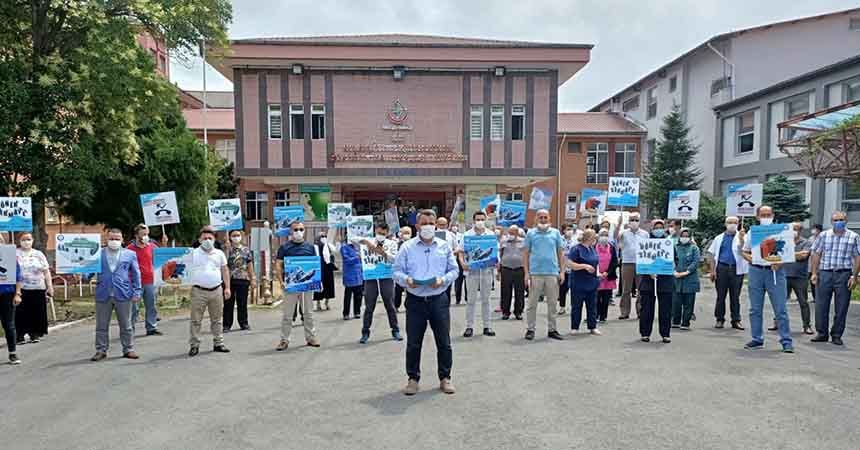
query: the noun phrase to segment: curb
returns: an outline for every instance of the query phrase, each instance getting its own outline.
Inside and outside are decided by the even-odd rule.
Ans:
[[[94,316],[90,316],[85,318],[63,323],[49,327],[48,330],[49,333],[72,327],[82,323],[90,320],[94,318]],[[5,341],[0,342],[0,348],[5,348],[6,346]]]

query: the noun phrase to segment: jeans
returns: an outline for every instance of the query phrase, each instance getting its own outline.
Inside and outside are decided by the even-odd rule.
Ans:
[[[420,381],[420,361],[424,337],[428,324],[433,332],[437,350],[438,377],[440,380],[451,377],[451,372],[453,361],[453,355],[450,336],[450,301],[448,295],[444,293],[429,297],[419,297],[407,292],[406,301],[406,330],[407,334],[406,363],[406,371],[409,379]]]
[[[493,268],[478,269],[470,270],[466,276],[466,285],[467,297],[472,300],[467,302],[465,314],[465,328],[474,328],[476,308],[480,302],[483,327],[487,329],[492,328],[491,305],[490,297],[494,275]]]
[[[673,292],[657,292],[655,297],[655,292],[646,292],[639,290],[639,298],[641,302],[641,310],[639,318],[639,322],[640,336],[649,338],[652,332],[655,313],[655,305],[658,309],[658,320],[659,332],[662,337],[666,338],[670,337],[672,300]]]
[[[157,288],[154,284],[146,284],[142,286],[142,302],[145,308],[145,327],[147,332],[155,330],[157,327],[157,308],[156,304]],[[134,330],[139,314],[140,302],[132,304],[132,330]]]
[[[725,301],[728,293],[730,300],[731,321],[734,323],[740,322],[741,318],[740,305],[740,293],[742,288],[744,275],[736,275],[736,267],[724,264],[718,264],[715,282],[716,290],[715,317],[717,322],[725,322],[726,306]]]
[[[363,284],[349,287],[344,286],[343,315],[345,317],[350,317],[350,299],[352,299],[352,308],[355,316],[360,316],[361,312],[361,305],[363,293]]]
[[[131,323],[131,301],[117,301],[111,298],[104,302],[95,302],[96,321],[95,342],[96,351],[106,353],[109,348],[109,330],[112,313],[116,311],[117,322],[118,321],[123,354],[126,354],[134,350],[133,339],[133,331]]]
[[[597,290],[588,292],[578,291],[572,291],[571,300],[571,330],[578,330],[582,319],[582,308],[584,303],[586,308],[587,326],[589,330],[597,329]]]
[[[514,301],[514,308],[513,312],[515,316],[521,317],[523,313],[525,305],[525,285],[524,270],[522,267],[514,269],[502,267],[500,275],[501,281],[501,307],[503,316],[511,316],[511,301],[513,295]]]
[[[13,355],[16,351],[16,341],[15,316],[14,292],[8,293],[0,294],[0,321],[5,334],[8,352]]]
[[[815,304],[816,314],[815,324],[817,333],[822,336],[828,336],[841,337],[845,328],[847,314],[850,303],[850,293],[847,284],[851,276],[851,271],[845,271],[841,272],[821,270],[818,273],[817,287],[818,291]],[[835,309],[833,325],[832,329],[828,330],[831,298],[835,296]]]
[[[763,316],[764,296],[767,291],[774,313],[774,318],[780,334],[780,342],[784,347],[793,345],[790,333],[789,319],[786,306],[786,283],[783,269],[775,271],[768,267],[750,266],[749,279],[750,318],[751,338],[754,343],[764,343],[763,330]]]
[[[364,293],[365,309],[363,319],[362,335],[369,335],[371,329],[373,317],[377,301],[377,297],[381,296],[387,315],[390,328],[392,332],[399,331],[398,320],[394,303],[394,280],[389,278],[388,279],[370,280],[365,280]]]
[[[672,324],[687,327],[689,327],[693,315],[696,295],[696,293],[683,293],[675,292],[673,296],[672,307]]]
[[[612,289],[606,289],[602,290],[597,290],[597,299],[598,321],[606,321],[608,316],[608,311],[612,297],[613,292]]]
[[[801,314],[804,327],[811,327],[811,317],[810,308],[808,300],[808,277],[804,275],[800,277],[787,277],[787,294],[786,298],[789,299],[792,291],[795,293],[801,310]]]
[[[250,286],[250,281],[242,279],[231,279],[231,294],[230,298],[225,300],[224,304],[223,319],[223,328],[228,330],[232,328],[233,322],[234,303],[238,311],[237,315],[238,323],[241,328],[246,328],[248,325],[248,298]]]

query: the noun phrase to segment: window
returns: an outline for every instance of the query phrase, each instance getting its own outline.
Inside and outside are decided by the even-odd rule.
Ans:
[[[566,203],[570,203],[577,204],[578,202],[578,194],[574,193],[567,193],[566,198]]]
[[[325,105],[316,104],[318,105],[312,105],[311,109],[312,111],[312,139],[325,139]]]
[[[805,115],[809,113],[809,95],[805,93],[789,99],[785,101],[785,119],[788,120]]]
[[[215,146],[215,150],[217,154],[218,154],[227,161],[236,164],[236,143],[235,139],[222,139],[216,141]]]
[[[615,145],[615,176],[624,177],[636,177],[636,153],[637,145],[634,143],[619,143]]]
[[[844,103],[860,100],[860,77],[859,77],[846,81],[843,85],[843,91]]]
[[[798,179],[796,180],[789,180],[789,183],[793,185],[800,192],[803,202],[805,203],[807,202],[806,193],[807,193],[806,188],[806,179]]]
[[[299,104],[290,105],[290,131],[291,139],[304,139],[304,114],[303,105]]]
[[[268,219],[268,196],[266,192],[246,192],[245,203],[245,215],[248,220],[254,220],[259,221]]]
[[[470,117],[470,140],[483,140],[483,106],[471,106]]]
[[[711,96],[715,96],[720,92],[730,86],[731,77],[725,77],[712,81],[711,88]]]
[[[514,105],[512,108],[512,115],[511,126],[512,140],[523,140],[525,135],[525,105]]]
[[[860,222],[860,182],[851,182],[845,181],[842,188],[842,204],[841,209],[847,214],[849,223],[856,223]]]
[[[269,104],[268,107],[269,139],[282,139],[282,131],[281,108],[280,104]]]
[[[608,143],[593,143],[588,145],[587,162],[587,183],[608,183]]]
[[[500,105],[493,105],[491,108],[490,139],[494,141],[500,141],[504,139],[504,106]]]
[[[635,96],[630,98],[626,100],[622,103],[622,111],[625,112],[633,111],[638,109],[640,103],[639,94]]]
[[[289,206],[289,191],[279,191],[274,193],[274,207],[282,207]]]
[[[856,31],[860,30],[860,18],[856,17],[853,17],[849,19],[849,29],[855,31]]]
[[[647,112],[646,119],[651,119],[657,115],[657,105],[656,90],[656,86],[655,86],[647,90]]]
[[[736,130],[737,128],[737,154],[746,154],[752,152],[754,148],[755,134],[755,125],[754,121],[755,115],[755,111],[749,111],[740,115],[737,119]]]
[[[672,76],[669,81],[669,92],[671,93],[676,91],[677,87],[677,76]]]
[[[523,201],[525,195],[521,192],[512,192],[505,195],[505,200],[508,201]]]
[[[572,142],[568,143],[567,148],[568,153],[573,154],[580,154],[581,152],[581,143],[579,142]]]

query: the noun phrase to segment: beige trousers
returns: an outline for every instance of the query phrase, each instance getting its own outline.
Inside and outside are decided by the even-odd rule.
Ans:
[[[303,324],[306,340],[315,337],[313,302],[313,293],[307,292],[305,293],[285,293],[285,297],[282,306],[281,340],[289,342],[291,332],[293,313],[298,302],[302,303]]]
[[[208,308],[210,322],[210,327],[213,338],[214,346],[223,345],[223,311],[224,303],[223,288],[219,288],[212,291],[208,291],[194,287],[191,292],[190,331],[190,338],[189,342],[192,347],[199,347],[200,343],[201,327],[204,315]]]
[[[559,290],[559,280],[557,275],[531,275],[529,282],[529,293],[527,309],[527,329],[531,331],[535,331],[537,316],[538,301],[541,296],[545,297],[547,308],[547,333],[557,330],[556,316]]]

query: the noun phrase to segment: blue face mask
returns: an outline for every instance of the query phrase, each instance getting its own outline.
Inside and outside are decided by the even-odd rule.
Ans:
[[[657,238],[661,238],[665,236],[665,230],[663,229],[654,229],[653,231],[652,229],[652,234]]]
[[[846,229],[846,222],[842,220],[838,220],[833,222],[833,229],[837,231],[842,231]]]

